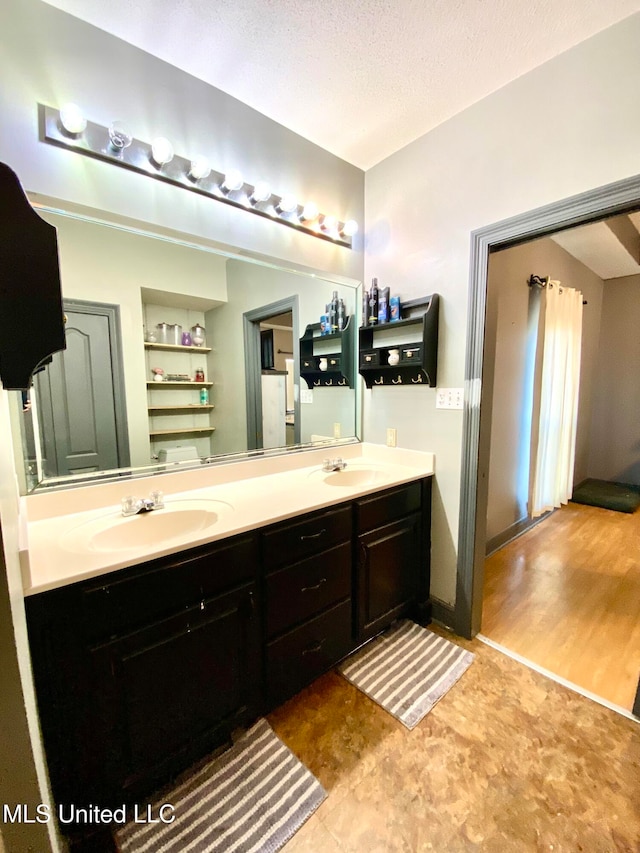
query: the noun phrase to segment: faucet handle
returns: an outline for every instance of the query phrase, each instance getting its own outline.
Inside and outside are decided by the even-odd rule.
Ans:
[[[122,512],[123,515],[131,515],[135,514],[138,510],[141,502],[140,499],[134,496],[130,495],[123,498],[121,502]]]
[[[150,499],[153,505],[153,509],[159,509],[164,507],[164,493],[160,490],[155,490],[150,493]]]

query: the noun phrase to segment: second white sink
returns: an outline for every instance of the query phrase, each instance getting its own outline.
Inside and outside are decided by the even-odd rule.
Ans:
[[[221,513],[232,510],[232,506],[222,500],[178,500],[166,503],[164,508],[125,517],[116,512],[88,520],[64,532],[60,541],[64,548],[76,552],[90,551],[107,552],[128,551],[165,543],[202,533],[215,526]]]

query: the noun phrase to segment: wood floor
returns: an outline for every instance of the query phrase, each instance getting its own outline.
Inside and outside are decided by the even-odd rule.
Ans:
[[[630,514],[570,503],[486,559],[482,629],[483,635],[558,675],[628,710],[632,708],[640,672],[640,510]]]

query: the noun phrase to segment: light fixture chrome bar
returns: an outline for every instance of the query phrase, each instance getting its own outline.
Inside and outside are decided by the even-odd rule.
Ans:
[[[152,145],[134,138],[128,146],[118,151],[111,146],[108,128],[89,121],[82,132],[73,135],[65,131],[60,120],[60,110],[38,103],[40,137],[41,141],[59,147],[130,170],[269,219],[328,242],[352,249],[352,237],[342,231],[346,223],[338,222],[332,234],[319,227],[315,228],[302,218],[303,205],[298,205],[296,209],[288,212],[279,208],[282,197],[274,194],[264,201],[251,200],[255,187],[245,182],[240,189],[230,191],[222,187],[226,175],[213,169],[206,177],[196,180],[190,176],[191,160],[177,155],[160,167],[151,156]],[[328,218],[319,213],[318,221]]]

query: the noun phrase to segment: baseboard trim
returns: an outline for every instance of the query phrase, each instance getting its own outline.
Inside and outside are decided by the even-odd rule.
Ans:
[[[537,672],[559,684],[579,694],[636,723],[640,723],[640,719],[627,709],[615,704],[548,670],[541,666],[481,634],[476,634],[476,639],[493,648],[503,654]]]
[[[431,596],[432,614],[433,621],[434,621],[451,630],[455,631],[455,610],[454,606]]]
[[[487,541],[485,553],[487,557],[504,546],[514,539],[521,535],[529,529],[534,527],[550,515],[550,511],[537,518],[533,518],[526,516],[515,522],[503,531]]]

